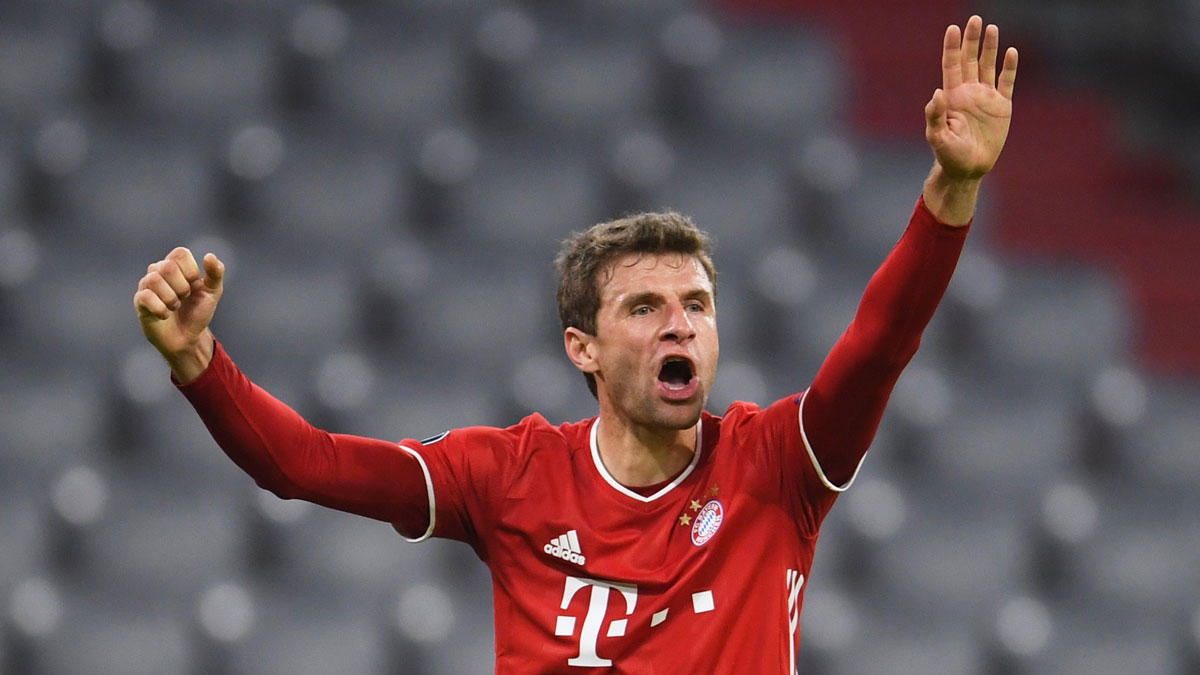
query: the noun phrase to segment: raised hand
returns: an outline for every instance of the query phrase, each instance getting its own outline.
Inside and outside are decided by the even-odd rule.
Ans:
[[[213,343],[208,327],[223,291],[224,266],[212,252],[203,258],[203,275],[190,250],[179,246],[161,260],[149,265],[145,276],[140,280],[134,298],[134,305],[144,335],[167,360],[178,380],[185,383],[197,377],[207,366],[212,357]]]
[[[961,34],[958,26],[950,25],[945,32],[942,53],[942,87],[936,90],[926,107],[926,138],[947,177],[959,179],[978,179],[991,170],[999,156],[1008,134],[1012,112],[1012,99],[1018,60],[1017,50],[1009,46],[1004,55],[1002,70],[997,79],[996,66],[999,43],[999,31],[995,25],[988,25],[985,30],[980,16],[971,16]]]

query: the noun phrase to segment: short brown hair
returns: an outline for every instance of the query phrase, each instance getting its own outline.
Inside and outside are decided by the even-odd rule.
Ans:
[[[557,300],[562,330],[573,327],[590,335],[597,334],[597,316],[601,302],[600,290],[602,273],[609,270],[612,262],[627,254],[655,254],[674,253],[692,256],[701,263],[716,293],[717,274],[711,259],[711,241],[708,235],[693,224],[689,218],[674,212],[648,212],[634,215],[595,225],[583,232],[576,233],[564,242],[555,262],[558,277]],[[584,374],[593,397],[597,395],[594,375]]]

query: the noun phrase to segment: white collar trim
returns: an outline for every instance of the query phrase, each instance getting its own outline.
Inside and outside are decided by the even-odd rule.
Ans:
[[[593,421],[590,433],[590,446],[592,458],[596,468],[599,473],[609,485],[622,494],[641,502],[646,503],[654,501],[668,493],[685,480],[698,464],[702,450],[702,420],[698,421],[696,427],[696,448],[690,463],[681,474],[657,492],[649,496],[644,496],[619,483],[608,471],[601,459],[598,448],[598,434],[599,418]]]

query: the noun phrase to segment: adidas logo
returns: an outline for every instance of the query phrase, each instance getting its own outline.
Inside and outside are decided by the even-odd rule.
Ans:
[[[544,546],[544,552],[555,557],[580,565],[586,564],[586,559],[581,551],[576,530],[570,530],[567,533],[560,535]]]

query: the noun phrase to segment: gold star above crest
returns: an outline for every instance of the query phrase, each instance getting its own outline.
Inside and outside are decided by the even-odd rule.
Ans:
[[[679,518],[679,522],[681,526],[686,526],[690,525],[692,518],[688,514],[684,513]]]
[[[716,497],[719,493],[720,489],[718,485],[715,484],[710,488],[709,493],[712,497]]]
[[[691,500],[690,505],[691,510],[695,511],[699,511],[702,507],[701,503],[697,500]]]

